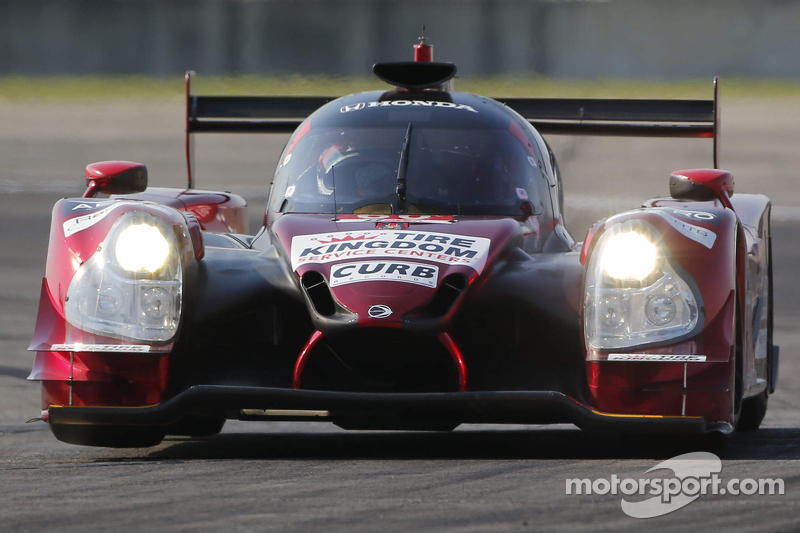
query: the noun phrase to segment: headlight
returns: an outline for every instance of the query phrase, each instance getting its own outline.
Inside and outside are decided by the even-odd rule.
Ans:
[[[121,231],[114,246],[117,261],[124,269],[133,272],[140,271],[155,272],[164,266],[169,256],[169,243],[157,226],[145,223],[130,225]]]
[[[603,255],[600,259],[604,272],[615,280],[632,280],[641,281],[650,275],[656,267],[657,253],[655,245],[645,236],[634,231],[629,231],[622,233],[617,233],[609,238],[602,251]]]
[[[142,341],[161,342],[169,340],[176,334],[180,318],[182,299],[182,272],[180,252],[177,239],[172,228],[160,218],[145,212],[129,211],[117,220],[97,252],[79,268],[68,288],[65,309],[67,321],[79,329],[104,336]]]
[[[639,221],[628,221],[611,228],[600,237],[587,267],[584,309],[584,332],[587,345],[600,350],[623,349],[646,344],[662,343],[690,334],[698,325],[699,311],[695,293],[663,253],[664,247],[653,228],[649,224]]]

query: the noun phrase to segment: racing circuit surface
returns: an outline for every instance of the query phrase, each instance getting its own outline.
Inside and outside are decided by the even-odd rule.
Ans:
[[[800,107],[796,100],[759,102],[723,101],[722,166],[734,172],[737,191],[765,193],[772,198],[775,277],[775,342],[781,346],[781,378],[761,431],[735,436],[719,453],[723,462],[722,478],[783,478],[785,496],[705,496],[670,515],[646,520],[631,519],[620,510],[620,495],[565,495],[566,478],[639,478],[660,461],[698,448],[678,436],[649,442],[586,434],[571,426],[541,427],[463,426],[449,433],[345,432],[330,424],[277,424],[229,422],[220,436],[194,441],[171,437],[155,448],[131,450],[77,447],[57,442],[44,423],[24,423],[39,414],[39,385],[26,381],[33,355],[26,351],[33,329],[46,252],[52,204],[60,197],[81,195],[84,165],[98,160],[125,159],[148,164],[151,185],[180,186],[184,181],[182,102],[0,105],[0,531],[181,531],[238,530],[431,531],[451,529],[482,531],[611,531],[650,528],[658,530],[787,531],[800,529],[800,291],[797,280],[800,257],[800,150]],[[564,176],[568,225],[578,242],[594,220],[668,192],[668,171],[711,165],[711,141],[550,137]],[[197,147],[198,187],[240,192],[250,203],[251,232],[260,225],[272,170],[287,136],[199,136]]]

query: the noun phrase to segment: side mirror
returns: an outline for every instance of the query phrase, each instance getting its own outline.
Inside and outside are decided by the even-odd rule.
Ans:
[[[85,198],[95,197],[98,193],[115,194],[129,194],[143,192],[147,187],[147,169],[145,165],[139,163],[124,161],[107,161],[89,164],[86,168],[85,174],[87,189],[83,196]]]
[[[724,206],[732,209],[730,198],[734,192],[734,179],[732,174],[728,171],[716,169],[692,169],[673,172],[670,176],[670,195],[674,198],[701,201],[719,200]]]

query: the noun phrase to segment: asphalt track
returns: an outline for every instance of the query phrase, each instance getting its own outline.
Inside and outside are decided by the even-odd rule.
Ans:
[[[723,461],[722,478],[783,478],[786,492],[784,496],[705,496],[672,514],[648,520],[629,519],[620,509],[620,495],[566,496],[566,478],[641,477],[650,467],[674,455],[696,449],[696,444],[676,438],[653,442],[588,435],[572,427],[464,426],[451,433],[345,432],[329,424],[266,424],[229,422],[220,436],[196,441],[173,438],[151,449],[125,450],[74,447],[55,441],[45,423],[23,423],[39,413],[38,384],[25,381],[33,357],[26,349],[31,336],[46,252],[51,205],[60,197],[80,194],[84,165],[96,160],[127,159],[148,164],[151,184],[180,186],[184,179],[181,102],[76,104],[0,104],[0,531],[274,531],[441,531],[611,531],[650,528],[654,530],[787,531],[800,529],[800,365],[798,361],[800,304],[796,265],[800,264],[799,101],[739,101],[725,104],[722,165],[735,173],[737,191],[766,193],[775,203],[773,222],[775,265],[776,342],[782,346],[781,381],[761,431],[736,436],[718,453]],[[577,241],[594,220],[666,192],[669,170],[710,165],[710,141],[551,138],[565,177],[568,223]],[[274,163],[286,137],[232,136],[205,136],[197,142],[198,186],[242,192],[252,206],[251,229],[259,224]]]

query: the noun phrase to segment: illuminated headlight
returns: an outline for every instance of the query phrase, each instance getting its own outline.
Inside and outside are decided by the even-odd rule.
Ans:
[[[182,268],[178,241],[172,228],[160,218],[145,212],[131,211],[119,217],[96,253],[79,268],[68,288],[65,309],[67,321],[81,330],[109,337],[154,342],[168,341],[176,334],[180,319],[182,300]]]
[[[145,223],[140,224],[132,224],[121,231],[114,246],[117,262],[126,270],[132,272],[142,271],[155,272],[164,266],[169,256],[169,243],[157,226]]]
[[[657,259],[657,250],[655,245],[645,236],[634,231],[628,231],[623,233],[618,233],[610,237],[603,248],[600,260],[603,269],[607,275],[616,280],[632,280],[641,281],[650,275],[656,267]]]
[[[663,252],[664,246],[657,238],[657,233],[649,224],[639,221],[627,221],[609,229],[600,237],[587,267],[584,307],[584,332],[587,345],[599,350],[622,349],[674,340],[692,333],[697,326],[700,316],[697,298],[686,279],[680,275]]]

